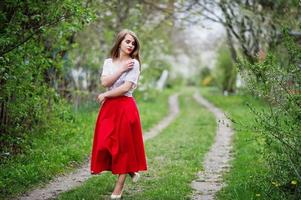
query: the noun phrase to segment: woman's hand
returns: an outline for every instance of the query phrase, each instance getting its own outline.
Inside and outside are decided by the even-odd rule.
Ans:
[[[120,68],[122,72],[125,72],[133,68],[134,64],[134,59],[131,59],[125,62],[126,63],[121,64],[121,67]]]
[[[105,97],[103,93],[101,94],[99,94],[96,99],[97,99],[97,100],[100,104],[104,104],[103,103],[105,99]]]

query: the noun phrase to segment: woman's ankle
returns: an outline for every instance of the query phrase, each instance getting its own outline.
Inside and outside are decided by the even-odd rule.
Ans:
[[[114,189],[112,194],[118,195],[121,194],[123,189],[124,185],[117,184]]]

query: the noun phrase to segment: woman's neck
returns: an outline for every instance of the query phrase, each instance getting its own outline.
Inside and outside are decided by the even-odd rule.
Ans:
[[[128,58],[132,58],[127,54],[122,53],[124,52],[120,52],[118,60],[120,61],[124,61],[130,59]]]

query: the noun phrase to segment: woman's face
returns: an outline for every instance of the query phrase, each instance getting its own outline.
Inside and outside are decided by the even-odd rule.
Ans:
[[[133,51],[135,48],[136,44],[135,40],[130,34],[126,34],[125,38],[123,40],[120,45],[120,51],[124,53],[125,54],[130,55]]]

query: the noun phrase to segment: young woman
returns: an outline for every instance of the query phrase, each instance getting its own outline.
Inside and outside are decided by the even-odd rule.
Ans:
[[[141,126],[139,114],[135,101],[132,95],[134,90],[137,86],[140,70],[140,64],[139,55],[140,45],[137,36],[132,31],[124,30],[118,34],[110,53],[111,58],[105,59],[101,78],[101,82],[103,86],[108,88],[106,92],[99,94],[97,97],[98,102],[102,105],[100,109],[95,128],[91,160],[91,174],[97,174],[103,171],[110,171],[114,174],[118,174],[118,178],[116,182],[114,190],[110,199],[120,199],[122,194],[124,183],[128,173],[135,183],[140,176],[138,171],[148,170],[147,169]]]

